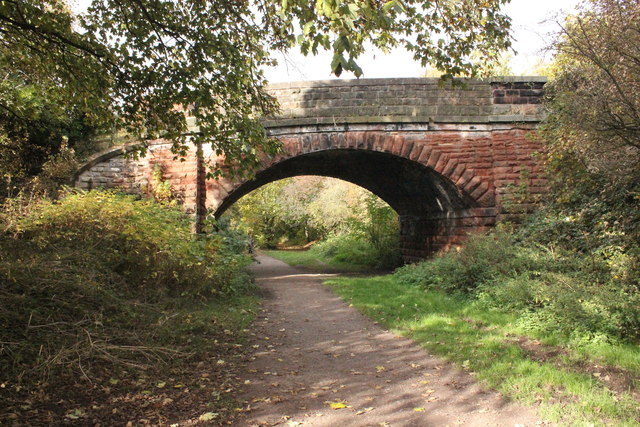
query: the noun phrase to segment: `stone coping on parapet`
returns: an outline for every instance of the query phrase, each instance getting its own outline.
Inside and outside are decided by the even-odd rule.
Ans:
[[[422,132],[426,131],[435,132],[472,132],[477,133],[497,131],[509,131],[518,129],[531,130],[535,130],[537,126],[537,122],[531,122],[457,123],[399,122],[397,121],[389,123],[377,121],[373,123],[319,123],[313,124],[305,123],[302,119],[300,124],[293,120],[291,126],[279,126],[271,128],[267,128],[268,134],[275,137],[291,134],[325,133],[340,132],[364,132],[371,131],[394,132]]]
[[[491,115],[483,116],[479,115],[459,116],[411,116],[407,117],[397,116],[364,116],[360,117],[356,116],[340,117],[308,117],[273,119],[268,119],[261,121],[266,128],[292,127],[312,125],[334,125],[357,124],[387,124],[391,123],[414,124],[423,124],[427,123],[442,124],[477,124],[510,123],[517,124],[538,123],[543,120],[543,115]]]

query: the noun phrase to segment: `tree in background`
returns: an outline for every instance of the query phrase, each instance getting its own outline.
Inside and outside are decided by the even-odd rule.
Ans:
[[[226,215],[230,220],[232,227],[237,228],[243,231],[254,239],[258,247],[267,248],[274,248],[282,243],[289,242],[294,244],[307,242],[299,240],[300,235],[308,234],[307,219],[306,213],[297,208],[302,200],[284,197],[284,190],[288,184],[288,180],[282,180],[264,186],[242,198],[239,202],[234,205]],[[301,191],[300,195],[306,196]]]
[[[485,74],[499,53],[510,46],[509,19],[498,11],[507,0],[467,0],[456,2],[355,0],[349,3],[333,0],[234,1],[168,0],[92,0],[86,13],[76,16],[64,0],[7,0],[0,3],[0,61],[3,69],[0,84],[0,123],[11,145],[52,145],[33,141],[30,124],[34,118],[25,91],[34,94],[54,117],[66,117],[57,131],[72,139],[66,124],[79,121],[93,129],[124,131],[144,141],[162,136],[172,141],[175,155],[182,155],[188,148],[188,141],[211,144],[215,152],[224,156],[231,172],[249,175],[263,152],[273,154],[279,145],[267,136],[258,119],[277,110],[276,101],[267,94],[262,69],[275,63],[270,52],[299,46],[305,54],[324,49],[334,52],[329,70],[336,75],[348,70],[358,77],[364,73],[357,64],[358,58],[369,45],[386,50],[402,44],[413,52],[416,60],[436,66],[446,76],[475,76]],[[194,135],[187,135],[186,109],[197,119],[201,131]],[[481,62],[471,59],[472,52],[481,52]],[[20,140],[14,133],[29,136]]]
[[[568,18],[555,45],[557,51],[555,77],[547,86],[547,118],[542,134],[548,142],[556,206],[568,210],[562,215],[585,225],[583,233],[571,239],[583,242],[583,248],[590,248],[588,240],[616,242],[624,247],[640,242],[640,219],[637,208],[640,194],[640,3],[634,0],[596,0],[585,3],[579,15]]]
[[[640,4],[633,0],[596,0],[587,4],[582,13],[568,19],[555,46],[558,52],[556,59],[556,77],[547,87],[552,102],[548,103],[549,115],[547,129],[559,150],[572,152],[589,170],[607,175],[612,181],[629,178],[629,173],[637,172],[640,159]]]
[[[301,246],[327,237],[330,232],[344,232],[348,218],[354,216],[354,211],[363,198],[366,191],[356,186],[340,180],[315,176],[305,176],[280,180],[266,185],[248,194],[232,207],[228,215],[235,226],[254,237],[259,247],[268,248],[275,248],[280,245],[289,246]]]
[[[3,81],[0,85],[0,92],[8,85],[17,93],[13,105],[0,109],[0,200],[5,197],[14,195],[24,188],[27,183],[32,183],[39,190],[50,192],[54,190],[57,185],[66,183],[77,167],[75,157],[83,157],[95,151],[92,139],[95,135],[96,129],[82,112],[72,110],[62,111],[59,104],[48,97],[47,89],[10,75],[9,70],[2,70],[0,74],[5,73]],[[32,177],[40,175],[40,179],[34,181]],[[52,172],[56,178],[51,182]]]
[[[246,195],[235,204],[225,216],[229,219],[233,226],[254,237],[258,246],[267,249],[309,246],[321,256],[358,265],[390,268],[401,264],[399,249],[399,225],[397,213],[386,203],[372,193],[351,183],[332,178],[313,176],[304,176],[280,180],[266,185]]]

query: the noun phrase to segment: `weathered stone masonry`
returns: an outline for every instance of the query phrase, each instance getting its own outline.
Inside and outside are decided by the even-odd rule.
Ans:
[[[147,157],[140,160],[126,160],[115,150],[97,156],[79,171],[75,184],[81,188],[118,187],[137,192],[148,192],[154,167],[160,165],[164,176],[183,197],[186,209],[194,212],[199,201],[218,215],[245,194],[269,182],[286,177],[307,174],[331,176],[351,181],[370,190],[388,202],[400,214],[402,250],[406,260],[422,258],[438,250],[460,243],[469,232],[486,230],[507,215],[503,201],[511,187],[518,184],[526,170],[528,190],[532,194],[545,192],[546,184],[538,159],[533,154],[541,149],[532,136],[541,117],[538,104],[541,98],[544,78],[505,78],[495,82],[471,82],[463,88],[441,88],[435,79],[392,79],[344,80],[279,84],[270,88],[282,105],[282,114],[263,121],[269,132],[283,142],[284,152],[274,159],[266,159],[255,179],[247,182],[233,182],[226,179],[206,181],[206,191],[196,191],[205,184],[198,176],[198,164],[194,148],[183,162],[175,161],[167,143],[161,140],[152,143]],[[530,206],[509,204],[512,211],[525,210]],[[203,155],[210,161],[217,161],[204,146]]]

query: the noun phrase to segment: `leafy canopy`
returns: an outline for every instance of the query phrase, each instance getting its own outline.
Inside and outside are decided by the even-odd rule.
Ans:
[[[423,65],[431,63],[449,77],[456,75],[476,76],[485,73],[499,53],[510,46],[509,19],[499,12],[500,6],[509,0],[465,0],[401,1],[354,0],[350,2],[332,0],[233,1],[171,0],[94,0],[85,14],[76,17],[63,0],[5,0],[0,3],[0,61],[3,65],[0,86],[0,106],[10,118],[24,118],[29,114],[20,93],[25,87],[45,97],[48,105],[63,112],[80,111],[97,127],[122,130],[145,139],[164,137],[173,141],[175,154],[185,154],[188,138],[197,143],[210,143],[218,154],[225,156],[226,165],[250,167],[258,162],[260,152],[275,153],[278,145],[267,136],[257,119],[277,111],[277,103],[266,91],[263,69],[273,64],[272,51],[289,49],[298,44],[305,55],[323,49],[332,50],[331,72],[338,76],[347,71],[364,75],[356,60],[370,45],[387,50],[399,45],[405,45]],[[199,126],[198,134],[189,135],[185,110],[194,116]],[[483,61],[471,61],[472,52]]]
[[[546,87],[550,100],[546,105],[549,111],[548,119],[544,128],[556,154],[572,154],[592,172],[607,175],[610,180],[617,181],[633,177],[638,178],[637,169],[640,158],[640,58],[640,3],[634,0],[592,0],[584,3],[581,13],[568,19],[555,46],[558,52],[556,59],[556,78]]]
[[[545,104],[548,111],[542,134],[547,142],[550,159],[553,201],[555,212],[549,215],[549,226],[543,228],[543,232],[551,231],[563,238],[579,243],[579,250],[638,252],[640,237],[640,214],[637,207],[640,196],[640,35],[640,4],[634,0],[589,0],[584,3],[582,11],[567,20],[555,45],[557,49],[555,78],[546,86],[548,100]],[[555,222],[554,217],[567,219],[564,224]]]

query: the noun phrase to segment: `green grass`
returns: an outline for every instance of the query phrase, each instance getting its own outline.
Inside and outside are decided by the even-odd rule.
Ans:
[[[292,266],[298,266],[318,271],[326,271],[328,270],[344,272],[358,272],[368,270],[372,270],[370,266],[354,264],[349,262],[337,260],[333,258],[323,256],[315,252],[309,250],[305,251],[279,250],[267,250],[263,252],[272,257],[280,260]]]
[[[336,292],[362,312],[391,329],[412,339],[433,353],[450,360],[475,373],[476,377],[509,397],[531,405],[538,405],[542,416],[565,425],[608,425],[625,426],[638,425],[640,403],[624,392],[615,393],[587,372],[560,366],[555,358],[542,363],[532,360],[514,341],[515,336],[521,336],[522,332],[516,325],[518,319],[513,315],[496,310],[486,310],[470,299],[400,284],[391,275],[371,278],[339,278],[327,282]],[[592,357],[606,357],[608,362],[616,360],[626,369],[638,369],[638,347],[600,344],[592,356],[584,349],[574,352],[568,348],[569,357],[595,362]]]

